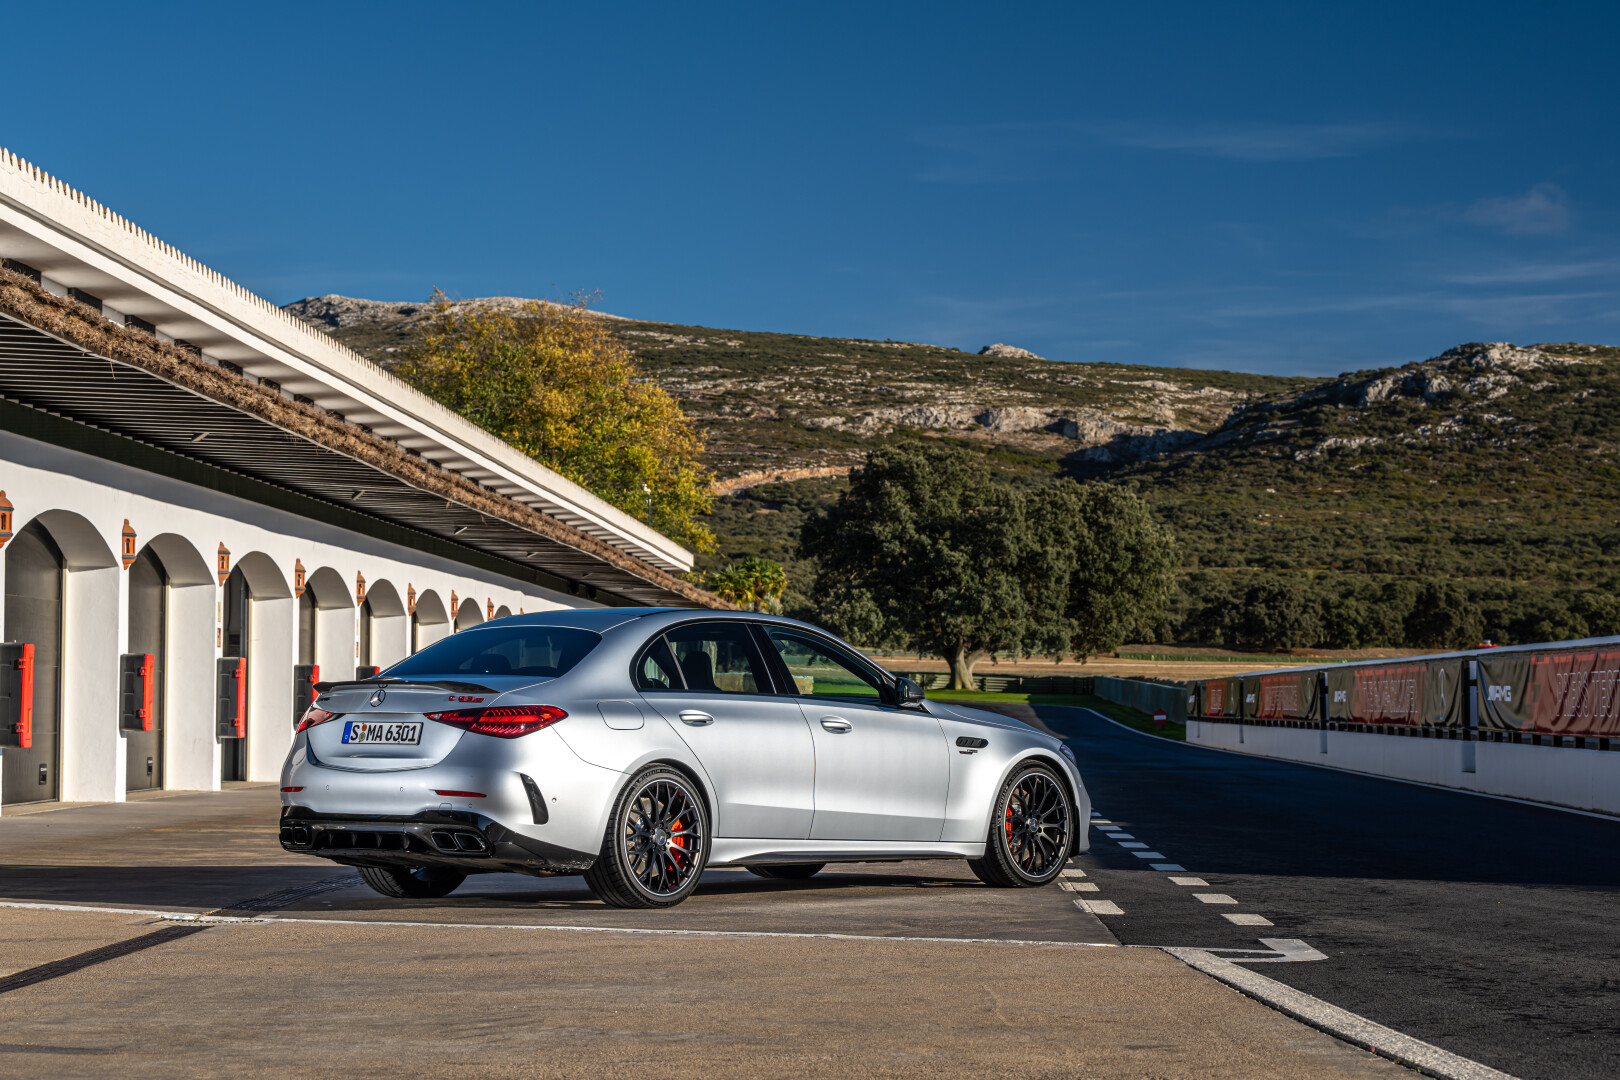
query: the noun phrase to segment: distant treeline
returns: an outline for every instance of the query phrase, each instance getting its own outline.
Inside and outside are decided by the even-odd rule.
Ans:
[[[1163,642],[1206,642],[1264,649],[1398,647],[1445,649],[1467,647],[1488,639],[1500,644],[1564,640],[1620,634],[1620,602],[1610,590],[1588,589],[1579,592],[1503,583],[1472,589],[1451,581],[1417,578],[1394,578],[1380,582],[1360,575],[1330,574],[1306,578],[1265,572],[1238,579],[1228,572],[1202,571],[1184,575],[1164,617],[1149,630],[1148,640]]]

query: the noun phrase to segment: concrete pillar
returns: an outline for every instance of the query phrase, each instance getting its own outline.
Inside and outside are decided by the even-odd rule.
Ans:
[[[220,790],[220,770],[215,723],[215,660],[218,654],[215,631],[218,591],[209,584],[170,585],[168,595],[167,675],[165,685],[165,788],[181,790]]]
[[[119,612],[123,587],[122,572],[117,566],[67,571],[64,587],[61,772],[60,798],[64,801],[111,801],[122,798],[122,788],[116,787],[122,748],[117,725],[119,697],[117,662],[119,646]]]
[[[296,601],[289,597],[253,600],[248,665],[249,722],[246,778],[251,781],[276,780],[292,741],[292,669],[296,653]]]

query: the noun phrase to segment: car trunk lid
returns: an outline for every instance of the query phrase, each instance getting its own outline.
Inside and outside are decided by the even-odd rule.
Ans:
[[[450,753],[465,733],[461,729],[428,720],[424,714],[490,705],[509,691],[536,683],[532,678],[488,677],[477,683],[454,681],[401,681],[379,680],[321,685],[315,707],[337,714],[335,718],[307,729],[309,751],[320,764],[353,771],[382,771],[424,768],[437,763]]]

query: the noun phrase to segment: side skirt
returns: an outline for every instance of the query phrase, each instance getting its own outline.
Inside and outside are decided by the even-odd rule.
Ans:
[[[978,859],[984,856],[985,843],[910,843],[889,841],[867,842],[815,840],[783,840],[716,837],[713,841],[708,865],[712,867],[766,864],[879,861],[898,861],[918,859]]]

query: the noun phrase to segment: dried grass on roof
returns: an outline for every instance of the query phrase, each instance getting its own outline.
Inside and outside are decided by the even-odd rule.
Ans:
[[[205,360],[172,343],[161,341],[142,331],[110,322],[94,309],[72,298],[55,296],[24,275],[0,267],[0,309],[37,328],[92,353],[135,367],[173,384],[229,406],[391,475],[404,483],[591,556],[619,570],[701,606],[720,609],[734,608],[718,597],[536,510],[486,489],[316,405],[290,400],[277,391]]]

